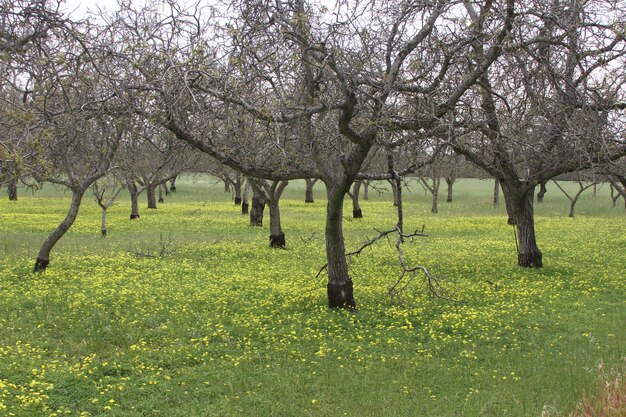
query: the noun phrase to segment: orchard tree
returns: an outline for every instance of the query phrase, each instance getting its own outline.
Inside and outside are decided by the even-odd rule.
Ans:
[[[497,179],[502,187],[508,215],[508,222],[515,227],[517,235],[518,264],[523,267],[543,267],[542,254],[536,243],[533,208],[534,188],[560,174],[576,171],[619,158],[626,153],[626,142],[623,135],[624,81],[623,73],[616,73],[617,69],[625,66],[626,41],[623,30],[626,2],[597,0],[585,2],[555,1],[529,2],[527,11],[520,13],[518,25],[498,62],[481,75],[480,81],[455,112],[457,133],[451,143],[454,149]],[[466,2],[467,11],[477,32],[485,25],[478,5]],[[484,53],[484,47],[478,35],[473,43],[474,52],[479,56]]]

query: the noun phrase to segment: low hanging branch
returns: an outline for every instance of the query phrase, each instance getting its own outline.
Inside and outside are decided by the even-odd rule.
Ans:
[[[384,238],[389,239],[390,235],[398,234],[395,246],[398,253],[398,260],[402,271],[400,275],[394,283],[388,290],[388,296],[399,298],[402,292],[407,289],[410,284],[415,278],[419,271],[423,273],[429,290],[433,296],[450,301],[457,301],[443,294],[441,285],[425,266],[420,265],[414,266],[408,266],[405,261],[402,246],[406,240],[411,240],[416,237],[427,237],[428,235],[424,233],[424,225],[421,230],[417,230],[412,233],[403,233],[398,225],[390,230],[380,231],[375,229],[379,234],[363,243],[355,250],[345,254],[349,257],[360,255],[365,249],[373,245]],[[329,264],[324,264],[315,277],[318,278]]]

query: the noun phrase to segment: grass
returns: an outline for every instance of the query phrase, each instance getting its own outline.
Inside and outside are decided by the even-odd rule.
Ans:
[[[177,183],[178,191],[156,210],[141,209],[142,219],[130,222],[128,196],[110,209],[109,237],[99,238],[99,208],[87,199],[75,225],[54,251],[50,268],[42,274],[30,273],[39,245],[65,214],[70,197],[49,186],[34,195],[21,194],[18,202],[0,201],[0,415],[15,416],[475,416],[567,416],[588,393],[597,391],[598,367],[602,363],[608,375],[625,375],[626,279],[623,260],[626,218],[622,207],[611,208],[607,187],[582,195],[575,219],[566,218],[570,202],[551,186],[543,204],[537,206],[537,232],[546,267],[537,271],[516,268],[515,243],[502,208],[491,208],[491,181],[459,180],[452,203],[440,202],[440,214],[431,215],[429,198],[417,184],[410,185],[405,207],[407,229],[425,227],[430,236],[406,245],[406,261],[427,265],[457,302],[432,299],[420,279],[411,285],[399,304],[385,295],[398,273],[393,246],[383,243],[350,262],[359,312],[327,311],[324,278],[314,278],[324,261],[323,221],[325,204],[322,184],[316,185],[316,204],[304,204],[304,185],[299,181],[287,187],[281,208],[288,249],[274,251],[267,246],[268,228],[250,228],[221,186],[206,177],[183,176]],[[371,200],[361,202],[365,217],[362,221],[347,220],[344,224],[348,250],[395,222],[389,192],[370,192]],[[135,254],[157,254],[168,241],[167,254],[155,258]]]

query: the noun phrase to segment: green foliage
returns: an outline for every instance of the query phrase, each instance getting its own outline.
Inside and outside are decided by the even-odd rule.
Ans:
[[[517,416],[566,414],[594,384],[600,362],[614,372],[623,373],[626,284],[623,259],[626,221],[622,209],[612,209],[605,189],[596,197],[582,195],[575,220],[566,217],[568,202],[552,188],[537,210],[537,231],[547,267],[536,271],[516,268],[515,241],[502,209],[493,210],[490,201],[491,182],[463,181],[457,184],[454,203],[441,202],[439,215],[431,215],[429,199],[415,183],[404,204],[408,230],[425,227],[430,236],[405,245],[406,263],[426,265],[459,303],[432,298],[422,281],[415,281],[403,295],[401,305],[388,298],[385,292],[399,274],[394,247],[383,242],[350,262],[359,312],[326,310],[325,278],[314,278],[324,260],[323,220],[325,207],[322,184],[316,185],[316,204],[304,204],[304,185],[296,181],[287,188],[281,208],[288,245],[286,251],[268,248],[268,228],[252,228],[216,182],[204,178],[183,177],[177,181],[177,189],[156,211],[142,208],[140,220],[128,221],[129,203],[125,195],[109,211],[109,238],[99,238],[99,207],[87,197],[76,224],[55,250],[50,267],[42,274],[30,273],[39,244],[64,216],[70,197],[51,187],[15,202],[0,201],[0,415],[29,416],[410,416]],[[389,191],[380,196],[370,190],[371,201],[360,201],[366,219],[344,221],[348,250],[375,234],[373,228],[388,228],[396,222]],[[136,254],[159,254],[163,240],[173,241],[163,256],[147,257]]]

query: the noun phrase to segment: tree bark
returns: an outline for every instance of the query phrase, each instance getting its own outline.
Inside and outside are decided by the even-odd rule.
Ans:
[[[392,181],[390,181],[390,183],[392,187],[393,199],[393,203],[394,207],[398,207],[398,206],[400,203],[399,199],[400,197],[398,194],[398,190],[394,185]]]
[[[249,197],[250,181],[246,179],[242,195],[242,202],[241,209],[242,215],[247,215],[249,211]]]
[[[279,206],[280,198],[284,189],[287,185],[289,181],[274,181],[269,191],[269,201],[270,227],[270,246],[278,248],[284,248],[286,245],[286,238],[281,226],[280,210]]]
[[[434,213],[438,213],[438,194],[440,186],[440,177],[437,176],[432,178],[432,201],[431,212]]]
[[[250,211],[250,226],[256,226],[261,227],[263,223],[263,219],[266,202],[264,196],[260,193],[256,191],[253,186],[253,194],[252,203]]]
[[[17,182],[18,182],[16,177],[12,177],[7,185],[7,187],[8,197],[10,201],[17,201],[18,199]]]
[[[353,210],[353,218],[363,218],[362,210],[359,203],[359,197],[361,184],[361,180],[356,180],[353,184],[352,191],[350,195],[352,200]]]
[[[139,191],[135,182],[133,181],[127,185],[130,194],[131,200],[131,212],[130,219],[132,220],[140,218],[138,201],[139,195]]]
[[[172,192],[176,192],[176,182],[177,176],[174,176],[170,181],[170,191]]]
[[[540,190],[539,191],[537,194],[537,202],[542,204],[545,193],[547,192],[546,183],[547,182],[543,181],[539,183]]]
[[[106,237],[107,233],[107,208],[103,206],[102,208],[101,206],[102,214],[101,229],[101,233],[102,237]]]
[[[156,186],[149,182],[146,186],[147,200],[149,209],[155,209],[157,208],[156,199],[156,195],[155,190]]]
[[[235,181],[233,182],[234,194],[234,201],[235,205],[241,205],[242,201],[242,178],[241,174],[238,174]]]
[[[452,202],[453,200],[453,187],[454,183],[456,180],[456,178],[450,177],[446,177],[445,180],[447,184],[447,197],[446,202]]]
[[[158,201],[159,203],[163,203],[164,201],[164,189],[166,189],[165,185],[163,184],[159,184],[158,189]]]
[[[85,189],[82,188],[72,189],[72,194],[71,203],[67,214],[65,218],[53,232],[48,237],[44,242],[39,252],[35,263],[34,270],[35,272],[39,272],[45,270],[49,264],[50,260],[50,252],[55,245],[73,224],[78,214],[81,202]]]
[[[535,234],[533,205],[534,199],[534,187],[526,187],[519,184],[512,184],[508,182],[501,181],[502,188],[505,200],[508,216],[508,223],[514,225],[516,229],[516,239],[518,255],[518,265],[522,267],[532,267],[539,268],[543,267],[542,258],[542,254],[537,245]]]
[[[495,178],[494,182],[493,195],[493,207],[495,208],[499,207],[499,203],[500,201],[499,197],[500,187],[500,182],[498,178]]]
[[[305,197],[305,203],[314,203],[314,197],[313,190],[314,186],[317,181],[317,179],[305,179],[306,186]]]
[[[333,189],[327,185],[327,198],[328,198],[325,230],[328,277],[327,291],[329,308],[344,308],[355,309],[356,305],[353,293],[353,284],[348,274],[347,263],[345,253],[345,246],[342,228],[343,212],[343,204],[345,192],[337,189]]]
[[[363,192],[363,199],[366,201],[370,200],[369,199],[369,192],[370,182],[371,181],[367,180],[363,182],[364,189]]]

